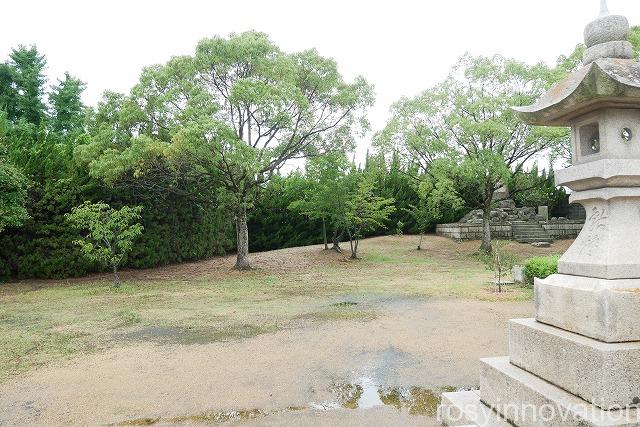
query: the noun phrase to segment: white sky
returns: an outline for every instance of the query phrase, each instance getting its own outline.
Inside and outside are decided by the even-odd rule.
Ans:
[[[136,82],[142,67],[167,61],[172,55],[192,54],[198,39],[253,29],[268,33],[274,42],[286,51],[292,52],[314,47],[323,55],[336,59],[343,74],[349,79],[360,74],[376,86],[377,102],[369,115],[374,131],[384,127],[390,105],[402,95],[412,96],[442,80],[456,60],[467,51],[476,54],[500,54],[532,63],[543,61],[551,63],[562,53],[570,53],[581,40],[584,26],[599,14],[599,0],[451,0],[439,1],[395,0],[389,1],[305,0],[167,1],[162,0],[52,1],[21,0],[3,3],[0,30],[0,60],[5,60],[11,48],[21,44],[35,44],[47,57],[50,82],[54,82],[67,70],[87,83],[85,102],[93,106],[106,89],[127,92]],[[640,0],[609,0],[610,12],[626,15],[632,24],[640,24]],[[358,157],[362,158],[368,142],[362,140]]]

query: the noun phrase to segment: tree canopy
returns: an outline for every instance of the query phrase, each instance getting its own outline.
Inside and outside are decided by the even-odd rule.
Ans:
[[[376,138],[376,146],[397,151],[409,163],[418,164],[421,170],[427,173],[436,160],[445,158],[454,160],[462,172],[477,184],[470,204],[481,208],[485,211],[483,249],[491,250],[489,215],[495,191],[502,185],[512,180],[514,176],[525,171],[526,164],[539,154],[555,146],[566,134],[566,130],[550,128],[532,127],[521,121],[511,107],[531,104],[544,93],[549,83],[549,68],[541,64],[530,66],[518,61],[497,56],[491,57],[474,57],[465,54],[453,68],[445,81],[411,99],[402,99],[392,107],[392,116],[384,130]]]
[[[247,211],[252,208],[256,195],[289,160],[345,150],[353,146],[355,135],[368,127],[363,111],[373,102],[372,89],[361,76],[347,84],[338,71],[335,61],[322,57],[314,50],[290,54],[284,53],[262,33],[249,32],[203,40],[199,43],[194,56],[174,58],[166,64],[147,68],[128,97],[108,93],[94,118],[95,140],[80,151],[80,156],[89,159],[89,166],[94,176],[115,180],[133,172],[134,177],[146,182],[159,171],[180,174],[214,187],[213,183],[221,184],[216,195],[235,217],[238,256],[236,268],[249,269]]]
[[[74,208],[66,217],[82,234],[74,243],[81,247],[83,254],[91,260],[106,264],[112,268],[115,286],[120,287],[120,279],[118,273],[118,268],[127,254],[132,250],[134,241],[142,234],[144,227],[139,223],[142,206],[132,207],[125,206],[119,209],[113,209],[108,204],[86,202]]]

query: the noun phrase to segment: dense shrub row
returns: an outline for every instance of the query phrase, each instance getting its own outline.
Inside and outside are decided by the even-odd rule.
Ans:
[[[62,181],[51,181],[45,184],[42,192],[32,189],[28,209],[30,219],[21,227],[6,230],[0,237],[0,277],[31,278],[58,278],[82,275],[104,268],[87,260],[73,243],[78,236],[65,220],[64,215],[85,200],[104,201],[114,206],[139,205],[143,207],[142,222],[146,230],[124,264],[130,267],[145,268],[220,255],[233,248],[234,241],[232,224],[221,210],[214,207],[201,207],[181,197],[169,196],[160,201],[128,194],[114,195],[114,191],[99,185],[86,175]]]

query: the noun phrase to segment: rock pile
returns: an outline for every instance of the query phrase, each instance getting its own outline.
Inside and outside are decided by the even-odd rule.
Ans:
[[[501,223],[517,221],[529,221],[537,219],[537,210],[533,207],[529,207],[517,208],[515,202],[510,199],[498,202],[497,207],[490,212],[491,223]],[[484,213],[481,209],[477,209],[470,212],[458,222],[460,223],[479,224],[483,223]]]

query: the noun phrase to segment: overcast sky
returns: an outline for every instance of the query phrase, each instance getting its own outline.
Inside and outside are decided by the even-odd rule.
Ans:
[[[390,104],[403,95],[412,96],[442,80],[453,63],[466,52],[489,55],[497,53],[532,63],[543,61],[551,63],[562,53],[570,53],[582,39],[583,26],[598,15],[600,0],[469,0],[421,1],[397,0],[375,1],[331,0],[252,0],[218,1],[173,0],[47,1],[22,0],[3,3],[0,27],[0,60],[5,60],[11,48],[21,44],[35,44],[47,56],[49,82],[54,82],[67,70],[87,83],[85,102],[93,106],[105,89],[127,92],[136,81],[143,66],[167,61],[171,56],[192,53],[198,40],[207,37],[254,29],[268,33],[274,42],[286,51],[292,52],[314,47],[323,55],[336,59],[343,74],[349,79],[359,74],[375,85],[377,101],[369,116],[375,131],[384,126]],[[640,24],[640,0],[609,0],[610,12],[626,15],[632,24]],[[366,149],[364,140],[359,152]]]

